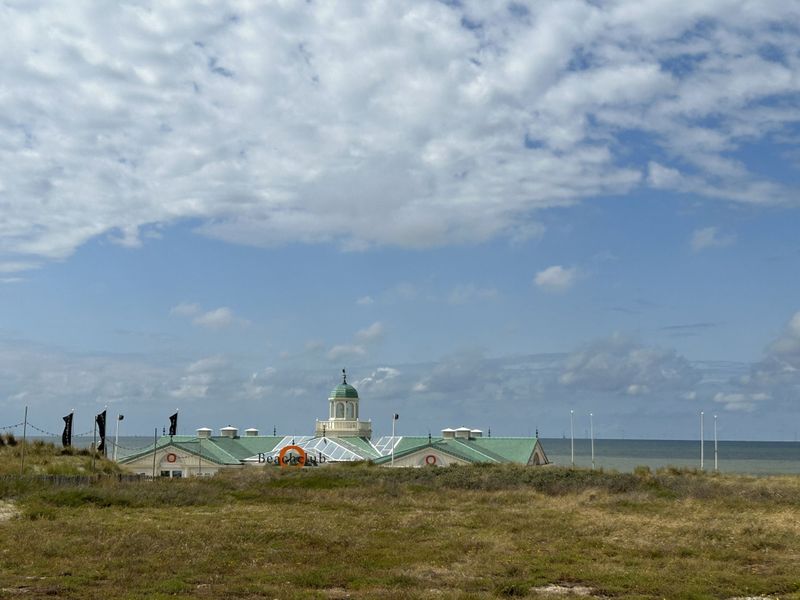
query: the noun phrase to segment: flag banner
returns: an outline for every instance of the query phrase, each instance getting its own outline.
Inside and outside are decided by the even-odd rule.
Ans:
[[[399,419],[399,414],[395,413],[393,417],[395,421]]]
[[[170,436],[174,436],[177,435],[177,428],[178,412],[173,414],[173,415],[169,417],[170,422],[169,433]]]
[[[71,446],[72,431],[73,421],[73,412],[68,415],[63,417],[65,423],[64,428],[62,435],[62,444],[64,448]]]
[[[97,447],[97,451],[105,454],[106,421],[106,410],[96,416],[96,423],[97,425],[99,442]]]

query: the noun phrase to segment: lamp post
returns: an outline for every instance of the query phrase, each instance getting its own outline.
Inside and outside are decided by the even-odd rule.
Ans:
[[[574,468],[575,461],[574,460],[574,410],[570,409],[570,419],[571,441],[571,464]]]
[[[590,420],[590,427],[591,449],[591,460],[592,470],[596,469],[595,468],[594,441],[593,426],[593,413],[589,412]]]
[[[395,424],[399,417],[399,413],[393,413],[392,420],[392,429],[391,464],[392,468],[394,465],[394,454],[396,442],[395,437]]]
[[[124,419],[124,415],[118,413],[117,417],[115,431],[115,437],[114,448],[112,458],[112,460],[116,462],[117,458],[117,453],[119,434],[119,423]]]
[[[717,416],[715,413],[714,418],[714,471],[718,473],[718,449],[717,426]]]
[[[704,417],[704,413],[702,410],[700,413],[700,470],[704,470],[704,429],[703,425]]]

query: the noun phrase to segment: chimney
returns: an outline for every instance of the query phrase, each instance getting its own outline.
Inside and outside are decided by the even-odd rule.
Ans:
[[[446,428],[441,430],[442,436],[442,438],[447,439],[451,439],[455,437],[455,430],[451,428]]]
[[[246,437],[251,437],[258,436],[259,434],[259,430],[255,428],[249,428],[244,431]]]
[[[455,438],[464,439],[470,439],[471,433],[471,429],[463,426],[455,429],[454,434]]]
[[[211,437],[212,431],[210,428],[203,427],[196,429],[197,433],[197,437],[203,439],[208,439]]]
[[[235,427],[229,425],[220,429],[220,436],[230,438],[234,438],[238,437],[238,429]]]

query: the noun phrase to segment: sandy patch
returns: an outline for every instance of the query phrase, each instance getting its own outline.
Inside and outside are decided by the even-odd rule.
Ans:
[[[16,516],[19,512],[16,508],[13,503],[4,501],[0,501],[0,522],[6,521]]]
[[[539,594],[560,597],[568,596],[589,597],[594,597],[595,590],[589,587],[577,585],[572,586],[555,584],[551,584],[546,586],[532,588],[532,591]]]

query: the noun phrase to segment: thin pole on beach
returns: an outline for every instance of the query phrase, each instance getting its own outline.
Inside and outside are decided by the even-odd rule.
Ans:
[[[97,448],[96,438],[97,434],[97,417],[95,416],[93,428],[93,432],[92,455],[92,472],[94,475],[95,471],[96,457],[97,452],[96,448]]]
[[[391,454],[391,466],[394,467],[394,454],[396,442],[395,435],[395,424],[398,419],[399,415],[397,413],[393,413],[392,418],[392,436],[391,441],[392,439]]]
[[[574,468],[575,461],[574,460],[574,410],[570,409],[570,419],[571,441],[571,464]]]
[[[718,473],[718,449],[717,426],[717,416],[715,413],[714,418],[714,471]]]
[[[592,470],[596,469],[595,468],[595,463],[594,444],[593,421],[593,413],[589,412],[590,420],[590,427],[591,449],[591,460]]]
[[[25,457],[26,441],[27,421],[28,407],[26,406],[24,411],[23,432],[23,442],[21,450],[21,468],[20,475],[24,475],[24,467]]]
[[[157,435],[158,437],[157,427],[154,430],[154,443],[153,458],[152,477],[155,478],[156,474],[156,457]]]
[[[700,413],[700,470],[704,470],[704,426],[703,428],[704,413],[702,410]]]
[[[117,451],[119,435],[119,424],[121,420],[123,420],[124,416],[120,414],[117,415],[116,423],[115,436],[114,447],[112,456],[112,460],[116,462],[117,458]]]

